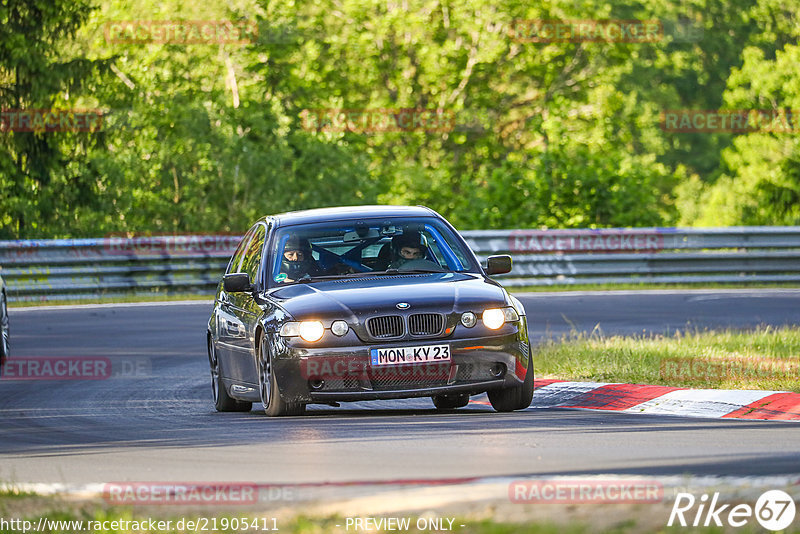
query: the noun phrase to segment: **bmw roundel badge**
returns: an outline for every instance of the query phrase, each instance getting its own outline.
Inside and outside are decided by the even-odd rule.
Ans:
[[[396,304],[396,306],[397,308],[402,310],[410,308],[410,304],[405,302],[400,302]]]

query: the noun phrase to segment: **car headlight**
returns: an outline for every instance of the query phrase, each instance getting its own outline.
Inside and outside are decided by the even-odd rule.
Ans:
[[[331,332],[337,336],[343,336],[349,331],[349,327],[346,321],[340,320],[335,320],[331,325]]]
[[[482,317],[483,322],[486,327],[493,330],[499,329],[507,322],[515,322],[519,320],[519,316],[513,307],[506,307],[504,308],[498,308],[488,309],[483,312]]]
[[[315,342],[322,338],[324,332],[324,328],[321,322],[317,321],[302,321],[299,326],[299,333],[301,338],[309,342]]]
[[[311,342],[315,342],[322,338],[325,329],[320,321],[311,320],[313,321],[292,322],[286,323],[281,327],[280,334],[283,337],[300,337],[306,341]]]
[[[472,328],[477,322],[477,318],[475,314],[471,312],[464,312],[461,317],[461,322],[464,326],[468,328]]]

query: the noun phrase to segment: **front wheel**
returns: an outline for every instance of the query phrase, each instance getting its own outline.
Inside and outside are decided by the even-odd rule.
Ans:
[[[432,397],[434,406],[439,410],[454,410],[468,405],[469,401],[469,394],[444,395],[437,395]]]
[[[494,409],[499,412],[507,412],[524,409],[530,406],[533,397],[534,387],[534,371],[532,357],[529,357],[529,362],[525,377],[522,385],[513,387],[493,390],[487,392],[488,397],[491,404]]]
[[[271,416],[296,415],[302,415],[305,411],[305,404],[299,403],[289,403],[284,401],[280,395],[276,376],[273,370],[272,363],[269,351],[267,338],[263,337],[259,346],[259,356],[258,365],[260,394],[266,415]]]
[[[213,342],[209,337],[208,342],[208,352],[211,375],[212,394],[216,410],[220,412],[247,412],[251,410],[252,406],[252,402],[241,401],[231,398],[228,394],[221,377],[218,356]]]

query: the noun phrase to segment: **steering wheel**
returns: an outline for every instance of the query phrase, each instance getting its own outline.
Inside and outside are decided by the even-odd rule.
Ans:
[[[438,264],[430,260],[424,259],[414,259],[404,263],[398,269],[399,271],[410,270],[431,270],[439,272],[446,272],[448,271]]]

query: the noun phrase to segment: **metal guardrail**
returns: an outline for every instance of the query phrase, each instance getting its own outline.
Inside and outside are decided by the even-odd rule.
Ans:
[[[241,236],[235,235],[184,235],[152,237],[0,241],[0,271],[8,287],[9,301],[76,300],[101,296],[116,296],[159,292],[164,294],[175,293],[211,294],[216,286]]]
[[[465,232],[464,237],[480,257],[498,253],[510,253],[514,259],[513,272],[498,278],[506,286],[562,285],[624,283],[724,283],[747,282],[800,282],[800,226],[787,227],[669,228],[604,229],[592,230],[526,230]]]
[[[466,231],[462,234],[482,261],[491,254],[509,253],[515,259],[512,273],[496,277],[506,286],[520,286],[642,282],[664,283],[800,282],[800,227],[733,227],[711,229],[644,228],[631,229]],[[232,235],[154,236],[156,237],[0,241],[0,263],[11,301],[57,300],[92,298],[98,296],[149,293],[212,293],[240,237]]]

